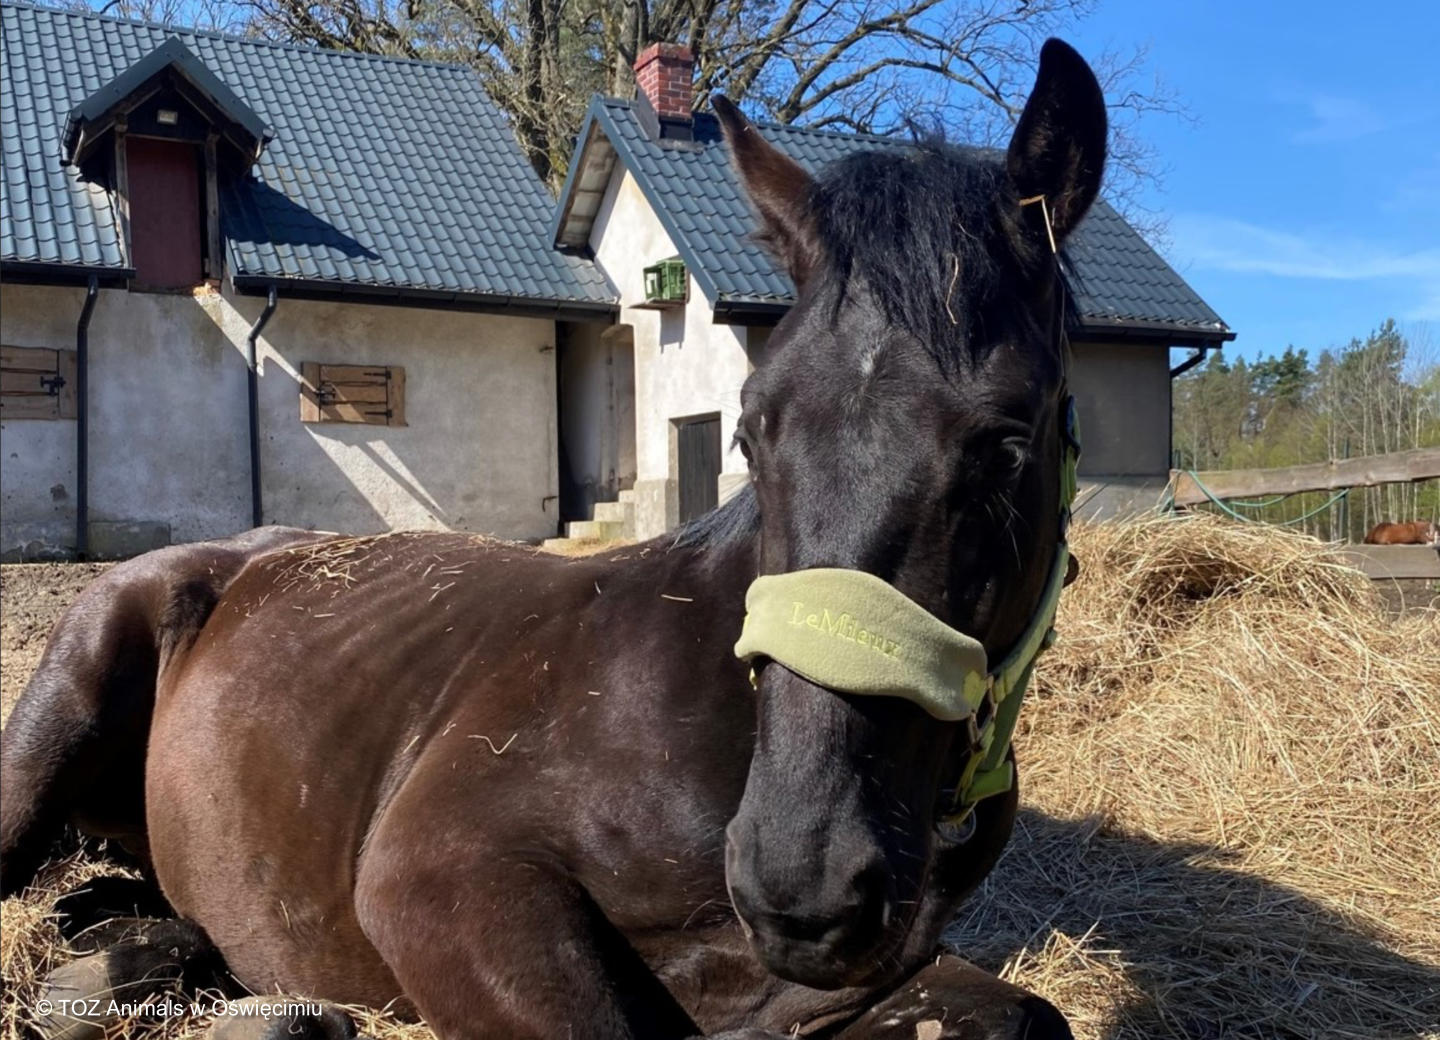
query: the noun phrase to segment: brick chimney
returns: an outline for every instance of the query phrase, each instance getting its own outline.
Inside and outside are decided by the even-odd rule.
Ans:
[[[689,141],[693,139],[692,118],[694,57],[689,48],[680,44],[654,43],[641,52],[634,65],[637,87],[637,105],[642,124],[653,139]]]

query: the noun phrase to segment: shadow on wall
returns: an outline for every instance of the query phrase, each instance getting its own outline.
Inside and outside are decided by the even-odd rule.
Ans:
[[[450,514],[427,490],[395,450],[393,438],[386,437],[391,428],[383,425],[336,423],[308,424],[299,420],[300,379],[272,362],[264,378],[281,379],[295,402],[293,413],[282,413],[285,427],[275,428],[275,418],[262,416],[261,432],[267,447],[262,453],[263,507],[265,522],[339,531],[343,534],[374,534],[421,524],[422,514],[447,527],[453,522]],[[412,508],[401,507],[409,522],[394,523],[375,502],[381,493],[396,504],[400,491],[414,503]]]
[[[1411,959],[1388,948],[1381,936],[1293,889],[1232,867],[1235,855],[1204,844],[1166,843],[1105,830],[1100,819],[1061,820],[1030,809],[1021,811],[1006,855],[945,935],[964,956],[993,971],[1024,951],[1016,981],[1037,987],[1073,1019],[1079,1034],[1118,1040],[1170,1037],[1204,1040],[1317,1040],[1366,1037],[1370,1040],[1418,1040],[1435,1037],[1440,1020],[1440,967]]]
[[[684,307],[672,307],[660,312],[659,331],[659,345],[663,353],[668,348],[678,349],[684,346],[686,316]]]

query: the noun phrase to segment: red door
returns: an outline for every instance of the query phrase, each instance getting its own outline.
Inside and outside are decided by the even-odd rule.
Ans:
[[[193,144],[146,138],[128,138],[127,153],[131,248],[136,286],[147,288],[189,288],[203,281],[199,149]]]

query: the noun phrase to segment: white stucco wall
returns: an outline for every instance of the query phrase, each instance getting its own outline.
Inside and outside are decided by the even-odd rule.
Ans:
[[[635,374],[637,533],[644,538],[674,526],[678,519],[678,490],[674,452],[675,420],[718,414],[725,446],[720,483],[722,495],[745,479],[746,465],[739,453],[728,448],[729,433],[739,415],[741,387],[751,368],[745,327],[714,324],[712,306],[691,276],[687,305],[658,312],[632,306],[644,300],[643,267],[678,253],[634,179],[618,164],[592,227],[590,244],[597,260],[621,294],[620,322],[633,326]]]
[[[291,300],[283,297],[261,340],[260,420],[265,522],[366,533],[399,528],[448,528],[530,539],[554,534],[558,514],[553,321],[412,308]],[[102,289],[90,328],[90,515],[92,524],[164,525],[175,543],[217,536],[247,528],[250,522],[245,337],[264,305],[260,298],[150,294]],[[73,545],[75,421],[13,420],[0,424],[0,551]],[[298,372],[304,362],[397,365],[405,367],[407,427],[300,423]],[[6,284],[0,288],[0,336],[7,345],[73,349],[83,290]]]

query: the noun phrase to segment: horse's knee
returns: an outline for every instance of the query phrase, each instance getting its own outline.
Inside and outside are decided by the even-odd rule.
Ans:
[[[204,1040],[353,1040],[357,1035],[356,1023],[349,1014],[337,1006],[321,1001],[291,1001],[278,997],[252,996],[229,1004],[227,1014],[214,1023],[204,1036]]]

